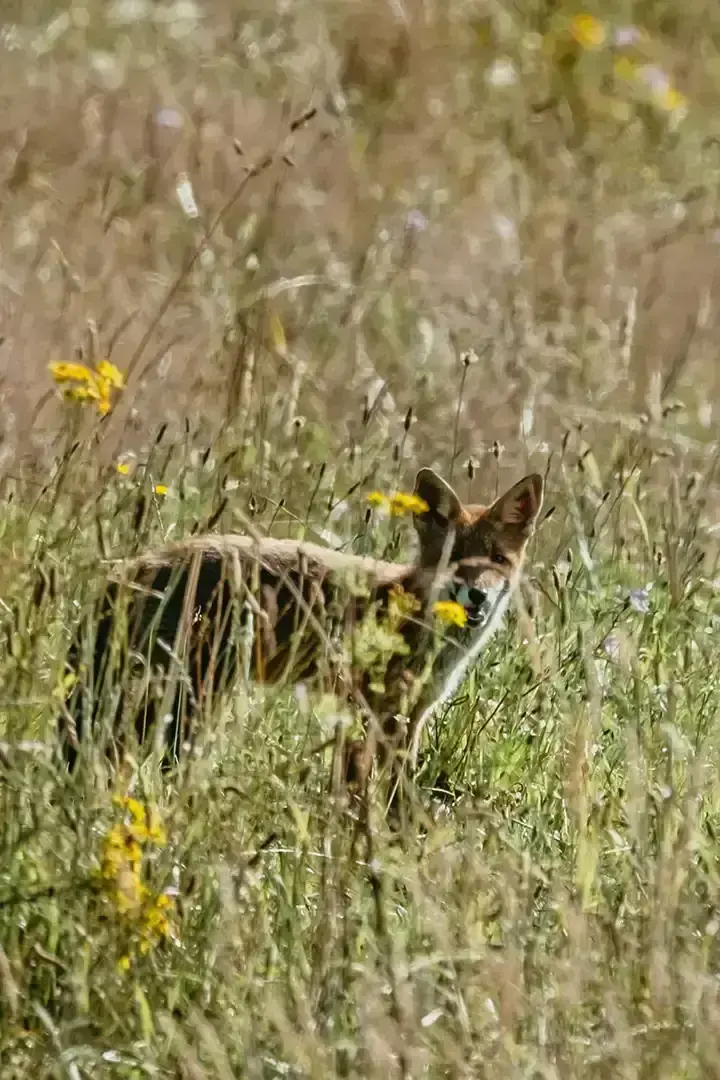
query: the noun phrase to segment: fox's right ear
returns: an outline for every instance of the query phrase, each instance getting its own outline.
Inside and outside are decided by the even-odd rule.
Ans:
[[[503,526],[518,531],[527,537],[532,531],[542,505],[544,486],[543,478],[538,474],[532,474],[524,478],[496,500],[488,512],[488,517],[498,522]]]
[[[424,468],[419,471],[416,478],[414,494],[427,503],[427,510],[414,513],[414,523],[420,542],[423,553],[434,557],[444,544],[448,530],[459,517],[461,510],[461,503],[453,488],[432,469]]]

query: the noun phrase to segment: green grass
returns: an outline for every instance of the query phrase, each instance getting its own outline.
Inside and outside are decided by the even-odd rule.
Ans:
[[[184,27],[87,0],[66,13],[44,0],[0,27],[0,216],[3,426],[0,461],[0,1076],[9,1080],[372,1078],[692,1080],[720,1075],[720,801],[717,378],[718,13],[710,3],[595,4],[606,34],[598,49],[571,45],[572,6],[454,3],[392,5],[376,0],[214,5]],[[243,687],[203,721],[199,750],[170,775],[132,759],[117,776],[100,756],[71,778],[58,762],[54,735],[69,637],[96,596],[105,561],[205,528],[322,538],[353,552],[404,558],[411,530],[367,516],[366,492],[410,487],[418,465],[438,466],[468,501],[486,500],[531,469],[547,473],[546,517],[531,547],[522,605],[490,645],[457,703],[428,729],[413,824],[394,835],[374,802],[366,825],[330,794],[330,751],[316,751],[348,717],[345,702]],[[128,793],[157,810],[167,842],[142,844],[143,905],[134,918],[119,909],[115,878],[100,873],[125,814],[111,797]],[[50,362],[109,357],[129,378],[107,419],[60,399],[46,367]],[[662,70],[687,99],[687,116],[649,99],[643,66]],[[149,908],[161,894],[172,896],[168,937],[148,933]],[[200,216],[183,213],[176,190],[187,175]],[[620,46],[613,35],[633,22],[646,36]],[[635,64],[636,80],[612,74],[619,53]]]
[[[715,1066],[717,1009],[717,833],[720,828],[717,716],[720,691],[712,661],[720,614],[712,566],[697,539],[693,499],[679,500],[672,528],[639,470],[631,510],[612,481],[595,541],[565,533],[571,514],[559,508],[540,528],[531,556],[532,620],[523,612],[494,640],[460,701],[431,729],[415,824],[398,838],[388,830],[376,804],[369,828],[360,827],[329,794],[330,758],[311,751],[329,735],[345,706],[283,692],[238,693],[226,709],[206,720],[199,752],[164,779],[150,761],[130,768],[110,785],[158,807],[168,844],[147,849],[142,873],[153,894],[172,889],[171,936],[140,955],[138,924],[119,913],[97,878],[108,830],[121,820],[101,761],[70,778],[48,755],[18,746],[20,739],[51,734],[52,694],[61,677],[62,639],[86,585],[75,569],[97,558],[93,528],[84,528],[66,568],[57,559],[75,531],[66,501],[48,493],[32,511],[35,519],[60,522],[28,567],[7,570],[6,607],[14,612],[13,651],[4,661],[6,751],[3,759],[0,915],[3,1076],[383,1076],[395,1074],[518,1076],[708,1076]],[[103,497],[103,519],[126,521],[125,490],[138,476],[114,479]],[[30,529],[29,517],[17,510],[5,520],[6,551]],[[573,472],[563,502],[584,505],[591,493],[582,473]],[[32,576],[53,568],[56,592],[30,601]],[[645,534],[656,537],[656,554],[642,550]],[[158,511],[167,527],[173,494]],[[430,789],[440,771],[450,792]]]

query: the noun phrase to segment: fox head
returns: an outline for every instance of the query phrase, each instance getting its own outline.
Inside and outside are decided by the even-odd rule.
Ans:
[[[526,476],[488,506],[463,504],[451,486],[431,469],[424,468],[417,474],[415,492],[427,505],[428,509],[413,516],[420,544],[420,563],[425,570],[438,570],[445,583],[442,590],[444,598],[454,600],[465,608],[470,625],[483,621],[494,598],[511,590],[519,578],[528,542],[531,536],[542,504],[544,479],[536,473]]]

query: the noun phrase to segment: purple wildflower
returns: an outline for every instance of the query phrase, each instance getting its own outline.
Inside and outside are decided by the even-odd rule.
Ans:
[[[406,228],[412,232],[424,232],[428,224],[427,219],[420,209],[415,208],[409,211],[406,220]]]
[[[647,615],[650,611],[650,585],[643,588],[632,589],[629,596],[629,602],[632,609],[639,614]]]

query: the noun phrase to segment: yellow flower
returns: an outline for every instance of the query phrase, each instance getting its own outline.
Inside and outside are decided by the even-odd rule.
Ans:
[[[147,826],[145,822],[133,821],[126,826],[129,833],[140,845],[147,841],[149,834]]]
[[[128,463],[120,462],[116,465],[116,470],[120,475],[125,476],[129,475],[130,471],[130,467]]]
[[[145,808],[141,802],[130,796],[125,796],[115,795],[112,800],[113,804],[119,808],[128,811],[134,822],[144,822],[146,814]]]
[[[582,13],[573,17],[570,23],[570,34],[583,49],[592,50],[602,47],[606,39],[606,30],[602,23],[592,15],[587,13]]]
[[[123,850],[126,843],[126,833],[123,824],[114,824],[105,838],[105,846],[106,850]]]
[[[408,512],[418,514],[424,513],[428,511],[429,507],[425,501],[414,493],[396,492],[391,498],[389,502],[390,513],[395,516],[400,516]]]
[[[93,376],[92,371],[86,366],[80,363],[70,362],[56,362],[49,365],[50,372],[55,382],[59,384],[66,382],[73,381],[82,383],[91,380]]]
[[[128,972],[131,966],[131,961],[129,955],[124,955],[118,960],[117,964],[117,968],[118,972],[123,974]]]
[[[116,389],[123,389],[125,385],[125,380],[123,375],[117,367],[108,360],[102,360],[96,364],[96,368],[97,374],[111,386]]]
[[[390,496],[378,491],[373,491],[366,496],[367,503],[375,507],[380,508],[394,516],[401,516],[407,513],[424,513],[429,509],[428,504],[415,493],[397,492]]]
[[[161,893],[154,898],[153,902],[146,907],[143,916],[142,934],[143,936],[139,946],[141,954],[145,954],[161,940],[170,936],[172,928],[170,917],[173,901],[167,894]]]
[[[98,396],[97,392],[92,383],[67,386],[63,392],[66,399],[74,401],[83,402],[93,400],[97,400]]]
[[[460,627],[464,627],[467,621],[467,614],[463,606],[454,601],[436,601],[433,606],[433,612],[441,621],[449,625],[454,625]]]
[[[64,397],[68,400],[82,403],[87,402],[94,402],[100,415],[105,415],[110,411],[111,403],[106,390],[91,375],[87,382],[66,386],[63,391]]]
[[[169,490],[168,486],[163,484],[159,484],[154,486],[154,492],[156,495],[163,496],[167,495]]]
[[[146,816],[146,810],[142,803],[132,797],[128,797],[125,802],[125,805],[135,823],[144,823]]]
[[[164,846],[167,841],[166,833],[155,807],[147,807],[132,797],[115,795],[112,800],[114,804],[129,813],[131,820],[128,824],[114,826],[110,836],[116,835],[118,830],[122,830],[125,836],[138,844],[142,844],[149,840],[158,846]]]
[[[136,915],[140,913],[143,903],[147,896],[147,889],[136,870],[129,868],[123,868],[118,875],[114,895],[114,902],[119,915]]]
[[[95,402],[99,415],[106,415],[110,410],[112,405],[111,394],[113,389],[122,389],[124,385],[124,377],[117,367],[107,360],[99,362],[94,370],[81,363],[67,363],[61,362],[49,364],[49,369],[56,384],[64,387],[64,394],[67,399],[78,402]]]
[[[687,99],[678,91],[672,87],[668,88],[654,95],[654,99],[659,108],[668,113],[684,113],[687,109]]]
[[[165,937],[169,936],[170,930],[170,922],[167,913],[156,906],[152,906],[147,912],[145,918],[145,926],[148,933],[153,934],[159,937]]]
[[[135,872],[139,869],[142,857],[141,850],[136,838],[132,834],[127,827],[121,824],[115,824],[106,837],[103,852],[102,876],[108,880],[115,880],[124,869],[128,868]]]

